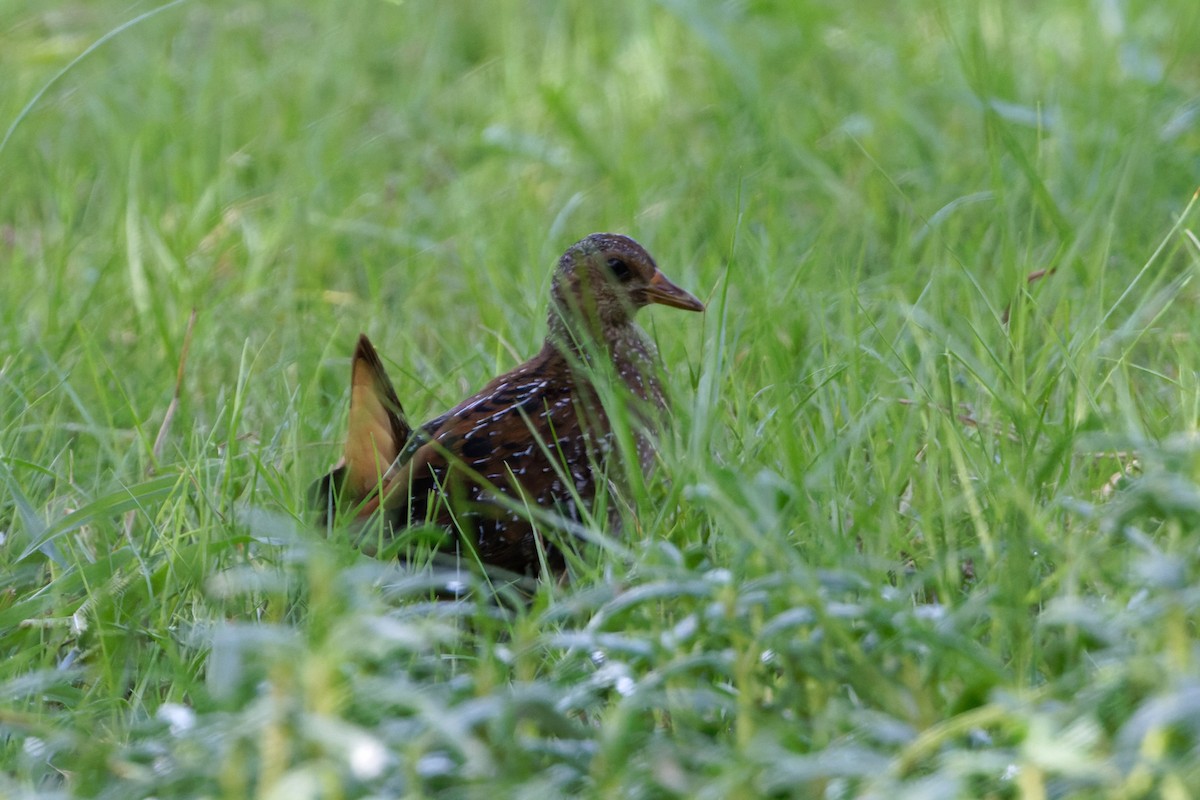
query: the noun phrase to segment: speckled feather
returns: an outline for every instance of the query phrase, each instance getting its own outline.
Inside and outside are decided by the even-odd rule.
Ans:
[[[648,253],[629,237],[613,234],[594,234],[573,245],[559,261],[553,280],[547,338],[538,354],[419,429],[376,483],[383,491],[363,505],[361,513],[374,513],[381,505],[394,528],[424,522],[470,531],[480,561],[516,572],[535,571],[539,562],[534,524],[496,499],[499,494],[579,519],[576,499],[590,505],[605,477],[605,464],[614,436],[593,384],[596,358],[607,357],[634,398],[638,459],[645,472],[654,464],[653,439],[646,433],[659,423],[667,402],[656,372],[657,356],[652,344],[631,319],[638,308],[655,302],[698,312],[704,305],[665,279]],[[562,568],[562,556],[555,547],[543,542],[552,570]]]

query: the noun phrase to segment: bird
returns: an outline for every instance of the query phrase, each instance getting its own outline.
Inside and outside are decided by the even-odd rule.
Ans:
[[[647,476],[655,462],[655,437],[668,416],[669,404],[659,376],[656,347],[633,319],[638,310],[653,303],[699,313],[706,309],[698,298],[668,280],[643,246],[624,234],[594,233],[571,245],[559,259],[552,276],[546,338],[534,357],[494,379],[449,410],[415,429],[411,427],[377,352],[365,335],[360,335],[352,362],[349,428],[341,462],[315,486],[319,517],[325,523],[346,511],[358,522],[381,513],[393,531],[429,523],[456,533],[484,565],[523,575],[537,575],[543,565],[561,576],[565,566],[561,543],[546,540],[546,518],[580,522],[596,499],[612,487],[610,460],[619,449],[610,412],[613,402],[623,403],[632,429],[637,467]],[[550,513],[540,517],[521,510],[532,506]],[[619,391],[605,393],[602,384],[606,377]]]

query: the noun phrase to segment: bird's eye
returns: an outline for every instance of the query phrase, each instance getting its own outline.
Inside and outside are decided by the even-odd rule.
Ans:
[[[619,258],[610,258],[607,263],[614,276],[621,282],[625,282],[629,280],[633,277],[633,272],[628,263]]]

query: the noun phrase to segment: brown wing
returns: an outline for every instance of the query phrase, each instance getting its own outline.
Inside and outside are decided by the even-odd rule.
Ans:
[[[417,435],[421,443],[386,475],[382,503],[396,525],[403,526],[426,521],[467,532],[481,561],[519,573],[538,566],[538,545],[533,524],[512,503],[554,509],[578,519],[575,497],[589,503],[595,493],[595,434],[586,432],[581,422],[574,382],[565,374],[548,368],[543,355],[503,376],[428,425]],[[561,558],[553,547],[545,548],[553,561],[561,567]]]

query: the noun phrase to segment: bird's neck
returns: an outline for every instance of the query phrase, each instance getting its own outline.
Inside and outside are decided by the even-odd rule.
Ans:
[[[610,369],[635,395],[659,408],[665,407],[666,401],[657,373],[657,352],[653,344],[642,330],[630,320],[618,325],[603,326],[598,331],[589,327],[569,325],[552,313],[548,335],[539,358],[548,366],[555,365],[573,376],[576,382],[590,383],[597,378],[596,369],[605,372]]]
[[[546,348],[551,348],[569,358],[589,362],[599,354],[603,353],[616,360],[631,350],[644,351],[646,342],[644,333],[628,318],[617,322],[567,313],[555,307],[549,312]]]

